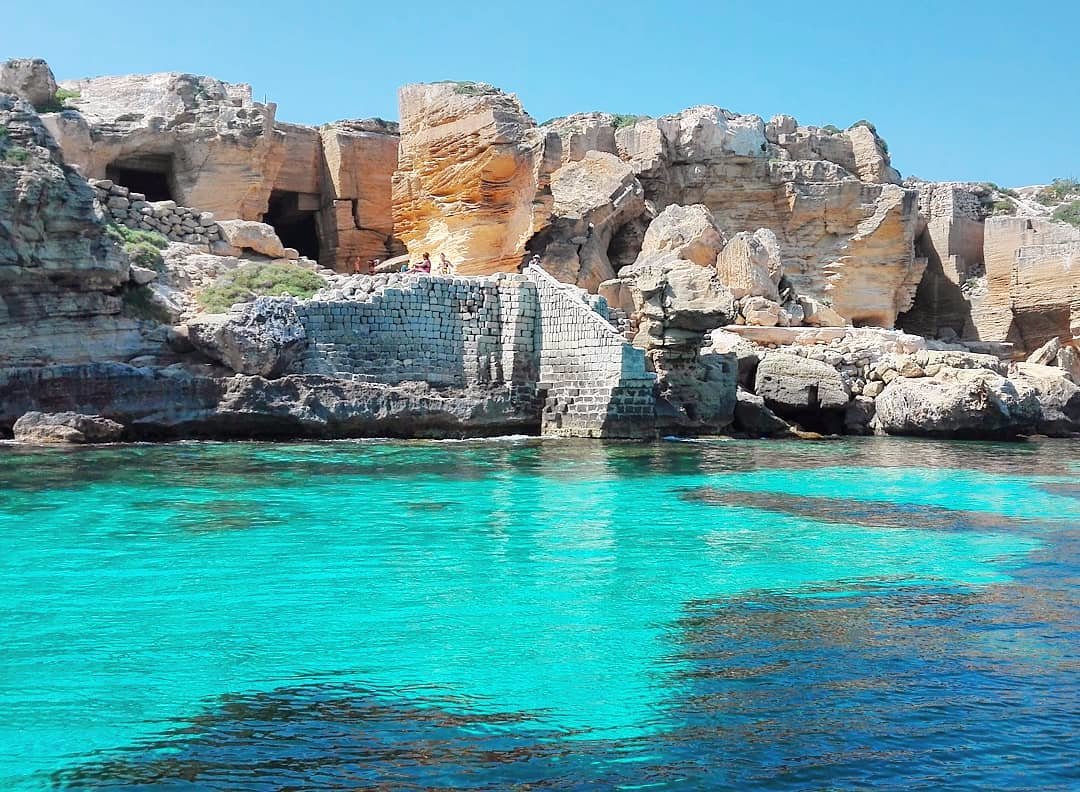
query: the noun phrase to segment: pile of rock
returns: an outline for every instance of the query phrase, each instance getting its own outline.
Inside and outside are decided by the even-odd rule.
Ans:
[[[1067,435],[1080,431],[1080,388],[1063,368],[1028,363],[1011,364],[995,356],[973,352],[961,345],[947,345],[904,333],[871,328],[769,329],[732,326],[712,332],[708,339],[709,351],[734,354],[738,359],[739,389],[735,428],[749,434],[784,434],[791,431],[785,420],[817,431],[853,434],[887,434],[962,437],[1006,437],[1019,434]]]
[[[105,212],[114,222],[132,229],[157,232],[172,241],[193,244],[210,244],[222,240],[222,232],[211,213],[180,206],[173,201],[147,201],[145,195],[135,192],[110,180],[98,180],[90,179],[89,182]]]

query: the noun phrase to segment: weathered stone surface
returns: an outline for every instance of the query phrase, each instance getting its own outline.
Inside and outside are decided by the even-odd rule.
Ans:
[[[754,232],[740,232],[734,235],[716,259],[716,266],[723,283],[730,288],[736,297],[762,297],[774,302],[779,300],[778,286],[783,273],[779,244],[775,234],[767,229],[759,229]]]
[[[8,430],[25,411],[71,411],[100,415],[124,424],[129,439],[287,437],[454,437],[536,431],[536,413],[505,390],[432,388],[422,383],[405,383],[395,386],[314,375],[293,375],[275,379],[241,375],[228,377],[201,375],[178,368],[161,369],[138,368],[116,362],[81,365],[0,369],[0,389],[7,397],[0,401],[0,430]]]
[[[15,58],[0,63],[0,94],[9,94],[21,98],[36,108],[44,108],[56,101],[57,85],[51,70],[43,59],[25,59]]]
[[[339,212],[333,204],[321,212],[325,253],[322,259],[331,261],[340,269],[347,269],[350,261],[358,257],[362,259],[385,259],[398,253],[398,245],[393,238],[392,197],[392,179],[397,166],[399,140],[397,125],[375,119],[357,121],[341,121],[320,128],[322,158],[329,182],[323,190],[333,202],[347,201],[348,212]]]
[[[188,338],[197,349],[238,373],[274,377],[282,375],[303,349],[307,339],[307,332],[295,309],[295,302],[289,298],[258,298],[254,302],[246,304],[237,312],[223,315],[201,315],[188,322]]]
[[[129,278],[128,258],[105,233],[104,221],[89,184],[63,163],[56,145],[29,103],[0,95],[0,127],[7,131],[0,139],[0,365],[39,362],[121,358],[138,353],[146,347],[139,322],[123,317],[120,291]]]
[[[646,256],[670,251],[680,258],[705,268],[716,265],[718,255],[724,247],[724,237],[708,209],[703,205],[681,206],[673,204],[662,211],[651,221],[644,236],[640,254]]]
[[[887,182],[891,174],[862,155],[863,167],[859,167],[851,137],[798,126],[795,133],[769,132],[778,142],[766,140],[761,119],[712,108],[695,108],[661,119],[645,119],[615,132],[619,155],[634,167],[649,199],[660,209],[672,204],[703,204],[710,209],[723,232],[729,235],[765,227],[775,232],[789,280],[799,294],[830,298],[835,309],[848,320],[891,327],[897,313],[909,308],[926,262],[913,256],[913,241],[918,221],[916,193]],[[878,150],[879,163],[887,163],[887,155]],[[852,131],[854,138],[865,139],[864,132]]]
[[[920,225],[916,235],[916,256],[928,259],[927,268],[919,284],[913,306],[897,320],[906,331],[941,339],[947,335],[974,340],[979,337],[972,323],[972,301],[983,286],[983,221],[993,210],[993,195],[986,185],[963,183],[933,183],[913,180],[906,185],[918,191]]]
[[[749,297],[740,302],[740,312],[745,319],[747,325],[753,326],[772,327],[781,324],[789,324],[780,322],[782,309],[779,304],[763,297]]]
[[[1034,431],[1040,419],[1041,410],[1035,389],[1018,389],[1012,381],[992,372],[981,370],[942,368],[935,377],[915,379],[899,377],[892,381],[875,400],[877,430],[889,434],[971,438],[1005,437]]]
[[[458,273],[471,275],[517,270],[526,254],[526,243],[535,231],[533,202],[540,186],[541,146],[543,138],[516,98],[490,86],[447,82],[404,86],[399,93],[401,139],[398,166],[393,179],[394,231],[415,258],[424,252],[445,254],[458,265]],[[559,165],[558,161],[547,162],[547,174]]]
[[[613,155],[599,152],[589,152],[581,159],[567,163],[551,174],[550,187],[553,202],[551,218],[530,241],[530,248],[540,251],[542,267],[561,281],[574,284],[595,292],[601,283],[614,277],[615,272],[607,254],[613,234],[629,221],[641,215],[645,208],[642,189],[629,166]]]
[[[241,250],[249,250],[273,258],[281,258],[286,257],[286,250],[272,226],[263,223],[243,220],[225,220],[218,223],[222,233],[223,241],[234,248]]]
[[[20,442],[34,444],[77,443],[99,443],[114,442],[120,439],[124,432],[124,425],[98,415],[85,415],[71,412],[55,413],[29,412],[20,417],[14,424],[13,431],[14,439]]]
[[[780,437],[789,435],[792,427],[767,407],[763,398],[739,386],[737,393],[737,402],[734,409],[734,428],[737,432],[754,437]]]
[[[850,395],[838,371],[831,366],[823,362],[781,353],[767,353],[757,367],[754,392],[763,398],[768,406],[782,416],[805,419],[810,411],[843,411],[847,406]]]
[[[253,102],[250,85],[227,83],[208,77],[176,73],[101,77],[63,82],[63,87],[79,92],[69,103],[80,112],[50,114],[45,121],[63,149],[66,161],[79,167],[84,176],[105,179],[108,167],[114,165],[160,173],[168,179],[173,199],[224,218],[260,219],[265,211],[276,171],[280,168],[284,157],[283,134],[274,127],[275,106]]]
[[[1080,280],[1075,273],[1080,260],[1080,228],[1043,219],[1016,217],[991,217],[985,223],[986,294],[984,298],[973,306],[972,317],[979,339],[991,341],[1010,341],[1023,351],[1031,351],[1055,337],[1068,339],[1080,334]]]
[[[1026,387],[1034,390],[1041,412],[1036,428],[1039,433],[1050,435],[1066,435],[1073,432],[1080,432],[1080,387],[1070,379],[1066,372],[1058,367],[1019,362],[1011,372],[1009,377],[1019,389]]]
[[[849,402],[845,410],[844,421],[845,434],[854,435],[869,435],[874,433],[872,425],[876,410],[874,398],[867,395],[857,395]]]
[[[822,302],[811,297],[799,296],[798,305],[803,309],[803,324],[821,327],[828,327],[843,326],[848,324],[847,320],[827,305]]]

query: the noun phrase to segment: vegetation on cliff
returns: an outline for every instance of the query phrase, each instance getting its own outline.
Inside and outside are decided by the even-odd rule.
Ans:
[[[163,257],[160,251],[166,248],[169,240],[163,235],[159,233],[134,229],[116,224],[109,224],[106,229],[106,233],[115,240],[120,243],[124,251],[128,256],[132,264],[157,271],[161,271],[164,265]]]
[[[253,301],[258,296],[280,296],[289,295],[300,298],[308,298],[325,285],[325,280],[313,271],[297,265],[281,263],[247,264],[222,274],[199,294],[198,303],[203,310],[212,313],[225,313],[233,304]]]

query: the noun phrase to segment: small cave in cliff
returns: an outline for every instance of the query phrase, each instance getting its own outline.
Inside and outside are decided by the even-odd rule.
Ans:
[[[116,160],[106,167],[106,178],[137,193],[145,195],[147,201],[155,201],[174,200],[173,182],[174,174],[172,157],[168,155],[144,155]]]
[[[263,216],[263,222],[272,225],[285,247],[296,249],[303,256],[318,261],[320,252],[320,241],[315,210],[301,209],[300,204],[300,193],[284,191],[273,191],[270,197],[267,211]]]

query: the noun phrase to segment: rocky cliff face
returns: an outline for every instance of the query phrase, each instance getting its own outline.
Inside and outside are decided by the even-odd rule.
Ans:
[[[740,116],[716,107],[695,107],[671,117],[641,120],[617,129],[618,119],[605,113],[571,116],[536,130],[517,100],[493,89],[467,90],[454,83],[402,89],[402,156],[395,182],[395,216],[399,234],[414,252],[444,250],[482,271],[515,268],[526,255],[539,252],[544,266],[563,279],[592,289],[634,260],[650,216],[671,205],[704,205],[727,235],[768,227],[777,235],[790,280],[804,294],[829,300],[841,315],[857,323],[891,326],[898,312],[909,309],[925,263],[913,255],[913,244],[918,218],[916,193],[900,186],[879,137],[865,124],[836,135],[799,125],[782,116],[766,124],[757,116]],[[622,171],[607,163],[599,179],[603,153],[626,163]]]
[[[128,260],[106,235],[103,214],[88,183],[62,161],[55,143],[29,103],[0,94],[0,365],[116,359],[135,354],[146,346],[139,322],[122,316],[121,287],[129,280]]]
[[[394,230],[412,255],[445,253],[464,275],[517,270],[534,229],[534,207],[543,159],[541,147],[543,137],[516,97],[484,84],[447,82],[403,87],[399,95],[401,140],[398,165],[393,181]]]
[[[233,85],[211,78],[187,74],[161,73],[97,78],[65,82],[62,86],[78,94],[68,101],[78,112],[51,114],[45,121],[60,144],[69,163],[78,166],[85,177],[104,178],[119,171],[148,173],[161,177],[177,202],[214,213],[223,218],[260,219],[266,207],[274,175],[281,166],[283,152],[274,127],[275,106],[253,102],[250,85]]]

